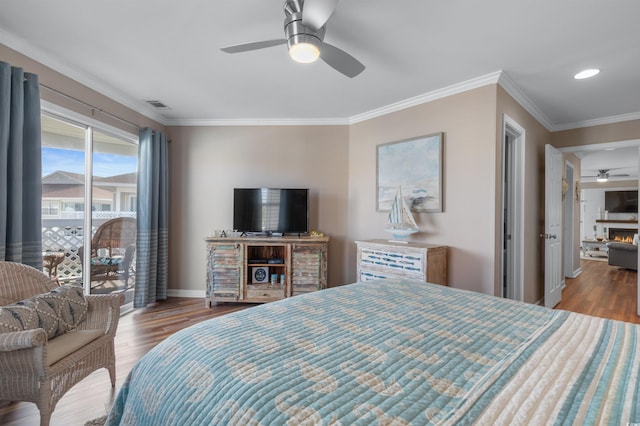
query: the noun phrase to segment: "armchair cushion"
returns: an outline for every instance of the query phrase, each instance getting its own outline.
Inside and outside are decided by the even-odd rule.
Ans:
[[[50,366],[67,356],[73,353],[94,340],[105,335],[104,330],[76,330],[62,335],[48,342],[47,347],[47,352],[46,363]]]
[[[119,265],[123,263],[124,262],[124,258],[120,256],[121,257],[92,257],[91,260],[91,265],[94,266],[108,266]]]
[[[75,285],[63,285],[45,293],[0,308],[0,332],[8,332],[39,328],[45,329],[49,340],[73,329],[86,318],[88,303],[83,293],[83,288]]]

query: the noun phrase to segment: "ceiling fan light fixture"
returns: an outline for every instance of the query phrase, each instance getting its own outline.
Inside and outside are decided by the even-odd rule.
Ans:
[[[608,180],[609,174],[605,172],[599,172],[596,179],[598,183],[599,182],[607,182]]]
[[[301,42],[293,44],[289,47],[289,54],[292,59],[297,62],[302,63],[310,63],[314,62],[319,58],[320,54],[320,49],[315,44],[306,42]]]
[[[585,79],[593,77],[598,74],[599,74],[600,70],[598,69],[586,69],[574,75],[574,78],[578,80]]]

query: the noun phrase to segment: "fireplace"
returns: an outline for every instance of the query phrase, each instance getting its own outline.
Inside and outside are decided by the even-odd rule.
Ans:
[[[609,228],[608,233],[608,241],[617,241],[621,242],[632,243],[634,235],[638,231],[634,229],[622,228]]]

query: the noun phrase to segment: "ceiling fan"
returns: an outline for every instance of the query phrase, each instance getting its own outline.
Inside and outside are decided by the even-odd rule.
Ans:
[[[609,171],[615,169],[598,169],[596,175],[594,175],[580,176],[583,178],[591,178],[595,177],[598,182],[605,182],[611,177],[625,177],[630,175],[628,174],[610,174]]]
[[[261,49],[279,45],[287,44],[291,58],[298,62],[305,63],[310,63],[320,58],[334,69],[351,78],[355,77],[365,69],[364,65],[348,53],[330,44],[323,41],[326,30],[326,23],[336,7],[338,0],[286,0],[284,4],[284,11],[285,15],[284,28],[285,38],[260,41],[241,44],[220,48],[225,53],[237,53]]]

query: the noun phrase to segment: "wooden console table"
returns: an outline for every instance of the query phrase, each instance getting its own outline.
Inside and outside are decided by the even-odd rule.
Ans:
[[[593,257],[604,257],[608,256],[608,249],[606,245],[608,242],[608,240],[582,240],[583,250],[584,254]]]
[[[207,275],[205,304],[209,308],[212,303],[227,302],[263,303],[327,288],[327,256],[329,237],[310,237],[241,237],[205,238],[207,245]]]

